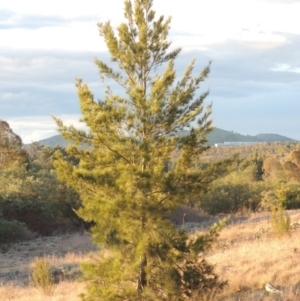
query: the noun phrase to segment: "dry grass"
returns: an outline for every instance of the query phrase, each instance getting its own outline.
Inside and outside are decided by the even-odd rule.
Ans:
[[[41,238],[35,239],[33,240],[12,245],[7,252],[0,255],[0,272],[4,271],[3,270],[28,266],[36,257],[42,257],[46,256],[52,258],[51,263],[55,264],[64,263],[75,263],[80,261],[85,255],[87,253],[97,249],[92,243],[88,232],[83,234],[76,234],[60,236]]]
[[[215,265],[217,273],[224,279],[228,280],[228,284],[226,288],[219,296],[215,296],[215,300],[259,300],[300,300],[300,268],[299,264],[300,258],[300,230],[295,230],[291,236],[287,236],[280,238],[273,234],[269,221],[269,214],[264,213],[249,216],[246,220],[230,226],[224,229],[220,237],[219,242],[214,251],[207,258],[209,262]],[[282,290],[282,294],[271,294],[265,291],[264,287],[267,282],[271,283],[276,287]],[[289,212],[293,223],[298,222],[300,215],[299,211]]]
[[[80,301],[79,295],[84,289],[84,284],[75,282],[62,282],[56,286],[53,295],[50,296],[43,294],[43,292],[31,286],[25,286],[25,287],[9,284],[4,285],[0,286],[0,292],[1,300],[6,301],[50,301]]]
[[[38,301],[43,300],[48,301],[71,301],[80,300],[79,296],[84,290],[84,284],[76,281],[72,282],[64,281],[54,286],[54,293],[50,296],[43,294],[42,290],[33,287],[30,281],[29,277],[35,258],[46,256],[52,266],[57,266],[63,264],[77,264],[88,259],[88,253],[95,251],[96,247],[92,244],[91,239],[89,234],[77,234],[46,238],[40,238],[23,243],[12,245],[6,253],[0,255],[0,300],[23,301]],[[18,275],[14,275],[13,271],[18,271]],[[12,277],[9,276],[9,272],[12,272]]]
[[[215,265],[217,273],[224,279],[229,281],[227,287],[219,294],[209,298],[208,300],[225,301],[251,300],[260,301],[280,300],[285,301],[295,301],[300,300],[300,229],[293,231],[291,236],[279,238],[273,235],[269,220],[271,214],[265,213],[242,216],[235,216],[230,219],[229,224],[222,232],[218,242],[213,251],[207,255],[208,261]],[[81,235],[76,234],[69,236],[65,236],[46,240],[40,239],[34,240],[22,245],[15,245],[6,253],[0,255],[0,274],[14,268],[18,268],[21,272],[17,277],[8,281],[0,277],[0,299],[15,301],[38,301],[43,300],[48,301],[70,301],[81,300],[78,296],[84,289],[84,284],[79,282],[70,282],[64,281],[56,285],[52,296],[46,296],[39,290],[31,286],[28,281],[28,272],[35,257],[49,256],[51,265],[59,265],[63,263],[79,263],[88,258],[87,253],[97,249],[92,245],[89,234]],[[265,291],[264,286],[268,281],[283,292],[273,295]],[[290,211],[291,220],[294,224],[300,220],[300,211]],[[210,224],[206,217],[199,224],[200,228]],[[215,222],[215,217],[210,220]]]

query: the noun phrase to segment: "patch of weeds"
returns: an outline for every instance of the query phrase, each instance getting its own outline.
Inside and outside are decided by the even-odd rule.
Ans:
[[[263,228],[260,228],[259,230],[254,236],[255,239],[259,239],[264,235],[269,232],[269,231],[268,227],[267,229]]]
[[[52,295],[54,290],[54,285],[55,283],[51,276],[52,276],[51,273],[52,269],[46,256],[43,258],[37,258],[34,260],[34,264],[32,273],[31,278],[31,283],[36,287],[42,290],[45,295]]]
[[[271,224],[272,228],[277,236],[290,235],[292,230],[290,217],[284,213],[284,208],[280,206],[281,207],[279,207],[272,209],[271,218]]]
[[[300,223],[296,223],[298,222],[294,223],[291,225],[291,230],[294,231],[295,231],[300,228]]]

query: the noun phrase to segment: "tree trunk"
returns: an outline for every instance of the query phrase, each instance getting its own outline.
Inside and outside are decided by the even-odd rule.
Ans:
[[[147,259],[145,255],[141,257],[140,269],[138,279],[138,283],[137,288],[138,292],[142,292],[145,286],[147,286],[147,277],[145,269],[147,265]]]
[[[141,293],[146,285],[147,285],[147,277],[145,269],[147,265],[147,259],[145,254],[141,256],[140,263],[140,268],[139,272],[137,289],[139,293]],[[145,226],[145,217],[144,212],[141,218],[141,224],[142,232],[144,232]],[[144,174],[145,166],[145,158],[143,158],[142,163],[142,171]],[[143,207],[143,202],[142,205]]]

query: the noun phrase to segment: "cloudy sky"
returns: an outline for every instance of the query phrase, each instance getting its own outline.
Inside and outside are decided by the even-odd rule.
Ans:
[[[158,15],[172,16],[171,30],[169,35],[174,47],[182,47],[182,52],[176,62],[179,76],[191,59],[196,58],[196,71],[200,71],[208,62],[212,61],[211,72],[203,87],[202,93],[207,88],[211,91],[207,102],[213,102],[213,120],[215,126],[223,129],[251,135],[262,133],[276,133],[300,140],[300,0],[186,0],[182,1],[154,0],[154,8]],[[101,97],[103,88],[100,84],[97,69],[93,62],[94,57],[109,61],[109,57],[104,43],[98,34],[97,23],[103,21],[110,20],[115,27],[123,19],[123,0],[102,0],[72,1],[0,0],[0,118],[8,121],[12,129],[27,143],[56,135],[56,126],[50,116],[55,114],[67,123],[77,125],[80,114],[74,83],[76,77],[80,77],[89,84],[95,95]]]

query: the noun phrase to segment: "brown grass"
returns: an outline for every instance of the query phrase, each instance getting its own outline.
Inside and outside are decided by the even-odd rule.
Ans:
[[[224,279],[228,280],[228,285],[222,293],[217,296],[213,300],[300,300],[300,268],[299,264],[300,258],[300,230],[293,231],[291,236],[286,236],[279,239],[272,231],[269,220],[269,214],[265,213],[262,214],[250,215],[245,221],[231,225],[222,231],[218,244],[213,252],[207,256],[208,261],[215,265],[217,273]],[[271,294],[265,291],[264,287],[267,282],[282,290],[282,294]],[[300,215],[299,211],[289,211],[293,223],[298,222]]]
[[[18,301],[16,300],[23,301],[80,301],[79,295],[84,289],[84,284],[75,282],[62,282],[56,286],[53,295],[50,296],[43,294],[43,292],[31,286],[24,286],[26,287],[16,285],[8,284],[0,286],[0,292],[1,300],[6,301]]]
[[[0,256],[0,273],[4,270],[26,266],[30,263],[37,257],[42,257],[47,256],[52,258],[53,263],[57,264],[62,263],[75,263],[82,259],[86,253],[97,249],[92,243],[88,233],[80,234],[76,234],[52,237],[40,238],[12,245],[7,252]]]
[[[51,266],[58,266],[62,264],[73,264],[88,260],[88,254],[96,250],[96,247],[92,244],[91,239],[89,234],[85,233],[83,234],[75,234],[56,237],[40,238],[26,242],[12,245],[6,253],[0,255],[0,300],[23,301],[37,301],[41,300],[62,301],[70,301],[81,300],[78,296],[84,289],[84,284],[76,281],[72,282],[64,281],[54,286],[54,293],[50,296],[43,294],[42,290],[33,287],[30,281],[30,275],[34,260],[39,257],[47,257]],[[19,271],[17,275],[10,277],[9,272],[17,271]]]
[[[270,223],[270,213],[265,213],[231,217],[229,224],[222,232],[220,237],[212,252],[206,255],[207,260],[214,265],[221,278],[229,281],[226,287],[219,295],[210,296],[207,300],[225,301],[252,300],[258,301],[281,300],[285,301],[300,300],[300,229],[293,231],[291,236],[279,238],[273,235]],[[64,236],[46,240],[41,238],[24,244],[13,245],[8,252],[0,255],[0,274],[18,268],[22,272],[16,277],[9,280],[0,277],[0,299],[15,301],[38,301],[43,300],[48,301],[76,301],[81,299],[77,296],[84,291],[84,283],[64,281],[55,286],[53,296],[46,296],[39,290],[31,286],[28,281],[28,273],[35,257],[49,256],[51,265],[58,265],[64,263],[78,263],[88,259],[88,252],[97,250],[92,243],[88,234],[81,235],[74,234],[70,236]],[[282,291],[282,293],[272,294],[265,291],[264,286],[267,281]],[[300,220],[300,211],[290,211],[292,225]],[[200,215],[199,226],[203,228],[209,223],[206,215],[201,223]],[[215,221],[216,217],[210,220]]]

